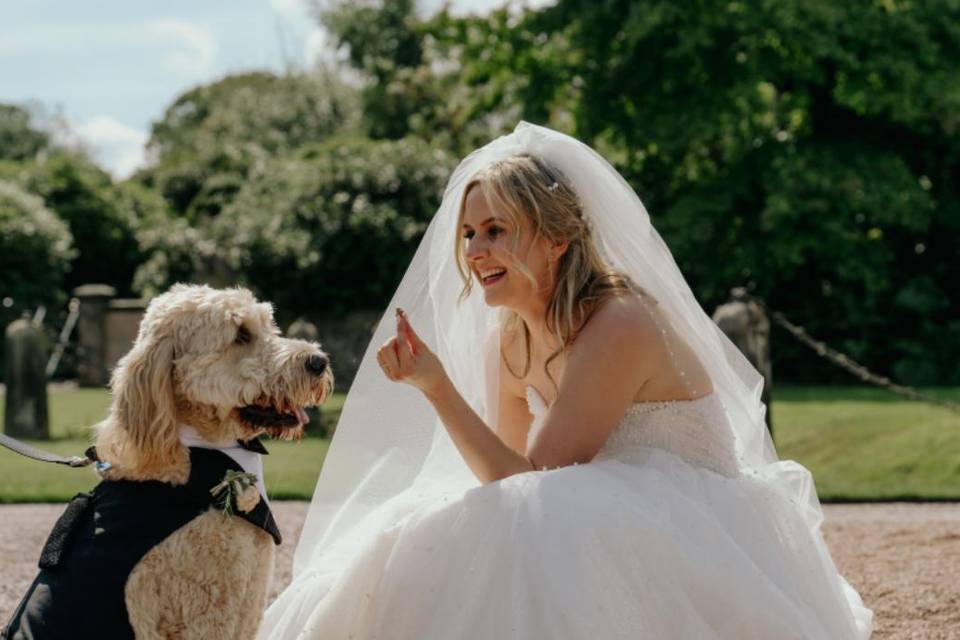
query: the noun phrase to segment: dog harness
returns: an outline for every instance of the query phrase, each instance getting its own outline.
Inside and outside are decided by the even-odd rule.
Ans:
[[[174,532],[217,505],[209,490],[221,481],[228,470],[243,471],[229,455],[217,450],[190,447],[190,469],[188,483],[176,486],[157,481],[103,480],[89,493],[81,493],[72,499],[54,526],[41,553],[39,564],[40,571],[0,636],[3,640],[30,640],[93,637],[116,639],[134,638],[125,603],[125,587],[129,574],[146,553]],[[233,507],[234,517],[240,517],[270,534],[277,545],[282,538],[266,501],[262,496],[255,508],[246,514]]]

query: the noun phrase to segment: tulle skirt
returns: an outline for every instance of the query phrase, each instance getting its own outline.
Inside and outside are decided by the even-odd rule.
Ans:
[[[865,639],[871,635],[872,615],[854,589],[839,575],[819,531],[797,499],[778,490],[768,474],[805,469],[789,461],[778,462],[767,472],[751,472],[729,477],[691,465],[669,452],[648,448],[630,462],[612,459],[557,469],[519,474],[456,494],[407,491],[386,505],[335,548],[315,550],[309,563],[266,612],[259,637],[372,640],[638,639],[815,640]]]

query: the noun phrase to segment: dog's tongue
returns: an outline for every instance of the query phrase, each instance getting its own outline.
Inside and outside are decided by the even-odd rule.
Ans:
[[[309,416],[302,407],[295,407],[294,411],[299,423],[302,425],[309,424],[310,420]]]

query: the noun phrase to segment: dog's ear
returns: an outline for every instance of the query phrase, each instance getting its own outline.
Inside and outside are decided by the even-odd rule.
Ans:
[[[112,376],[111,385],[114,396],[114,405],[111,412],[116,427],[123,430],[139,471],[144,472],[158,471],[181,462],[183,453],[179,439],[174,391],[173,374],[174,349],[172,338],[143,336],[120,361]]]

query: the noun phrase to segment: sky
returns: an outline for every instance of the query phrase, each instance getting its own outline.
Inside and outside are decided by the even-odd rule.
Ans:
[[[334,58],[325,33],[311,16],[309,0],[167,0],[163,2],[127,0],[0,0],[0,102],[40,106],[40,111],[65,117],[71,134],[87,148],[96,160],[119,179],[128,175],[144,162],[144,147],[153,121],[159,118],[176,97],[191,88],[239,71],[309,69],[318,56]],[[505,0],[453,0],[450,5],[457,14],[483,12],[503,4]],[[439,8],[442,0],[420,0],[419,10],[427,14]],[[527,5],[543,5],[545,0],[531,0]]]

